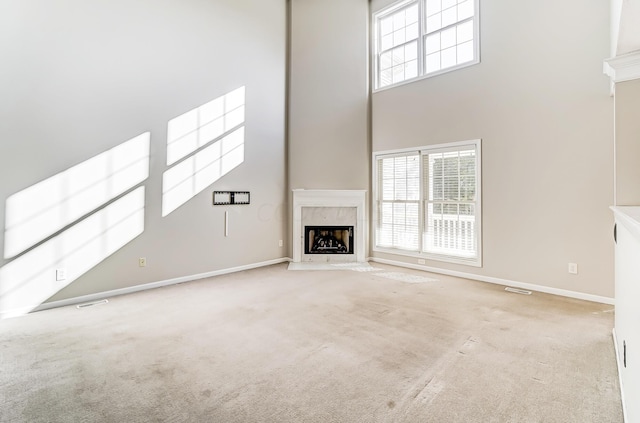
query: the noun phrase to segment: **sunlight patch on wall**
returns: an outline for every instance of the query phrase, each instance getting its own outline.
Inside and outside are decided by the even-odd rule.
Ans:
[[[185,157],[236,127],[245,121],[245,87],[241,87],[169,121],[168,126],[167,153],[167,165],[170,165]]]
[[[166,171],[163,175],[162,217],[166,216],[202,191],[214,182],[241,164],[244,160],[244,127],[240,127],[226,136]]]
[[[185,203],[236,167],[244,162],[245,118],[245,87],[243,86],[199,107],[173,119],[168,124],[167,155],[167,165],[177,163],[163,174],[162,217],[166,216]]]
[[[10,196],[6,202],[4,258],[10,258],[24,251],[133,187],[147,178],[149,174],[150,133],[146,132],[94,157]]]
[[[145,187],[139,187],[66,230],[12,261],[0,269],[0,319],[28,313],[66,286],[78,278],[132,240],[144,231]],[[56,281],[55,273],[58,268],[64,268],[68,271],[64,281]]]

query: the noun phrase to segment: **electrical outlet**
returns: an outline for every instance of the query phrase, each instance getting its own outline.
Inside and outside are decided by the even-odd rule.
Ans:
[[[578,274],[578,265],[575,263],[569,263],[568,266],[568,273],[573,274]]]
[[[279,247],[283,247],[283,240],[279,240],[279,244],[278,242]]]
[[[142,257],[140,257],[139,260],[139,267],[146,267],[147,261],[146,263],[146,258]]]
[[[66,280],[66,273],[67,273],[65,268],[58,268],[60,269],[56,269],[56,281],[62,281]]]
[[[418,259],[418,264],[422,265],[426,264],[426,260],[424,259]]]

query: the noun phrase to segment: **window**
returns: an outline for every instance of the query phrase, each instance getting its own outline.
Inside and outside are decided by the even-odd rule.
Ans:
[[[377,244],[381,246],[410,250],[417,250],[419,246],[419,225],[420,187],[420,162],[418,154],[385,157],[379,161],[379,205],[380,215]]]
[[[430,76],[479,62],[478,0],[403,0],[375,14],[373,19],[374,23],[375,89],[380,89],[418,78]]]
[[[414,78],[418,76],[418,52],[419,26],[418,1],[412,1],[405,7],[379,20],[379,33],[380,37],[379,52],[379,78],[381,86],[386,86]]]
[[[374,219],[376,223],[374,250],[481,266],[480,241],[481,226],[480,211],[480,140],[419,148],[413,151],[383,152],[374,154],[374,194],[376,203]]]

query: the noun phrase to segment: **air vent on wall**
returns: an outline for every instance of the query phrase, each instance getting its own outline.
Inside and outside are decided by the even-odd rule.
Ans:
[[[531,295],[532,292],[527,290],[517,288],[507,287],[506,286],[505,291],[515,293],[526,295]]]
[[[76,307],[79,309],[80,309],[97,305],[107,304],[108,302],[107,298],[102,300],[91,302],[77,305]]]

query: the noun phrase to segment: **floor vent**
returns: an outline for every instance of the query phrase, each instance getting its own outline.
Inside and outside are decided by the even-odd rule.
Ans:
[[[77,305],[77,308],[80,309],[97,305],[106,304],[108,303],[108,300],[105,299],[101,300]]]
[[[531,295],[532,292],[527,290],[517,288],[507,287],[504,289],[509,292],[516,293],[526,295]]]

